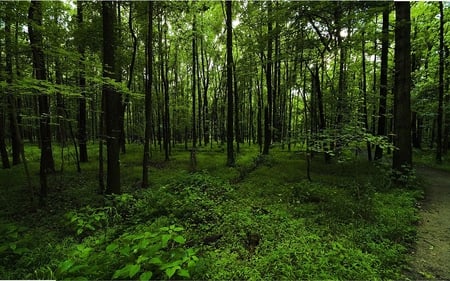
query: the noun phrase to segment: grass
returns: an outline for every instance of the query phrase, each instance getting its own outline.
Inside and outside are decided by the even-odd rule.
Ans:
[[[170,162],[164,162],[162,153],[154,152],[150,168],[151,189],[140,189],[142,147],[130,144],[125,155],[121,155],[121,167],[123,195],[106,199],[97,193],[97,161],[93,155],[97,147],[90,147],[91,162],[82,164],[82,173],[78,174],[71,159],[66,159],[65,172],[49,176],[51,189],[46,208],[30,213],[27,207],[22,166],[0,171],[0,179],[8,184],[1,198],[5,207],[0,214],[2,243],[0,250],[4,257],[0,261],[0,276],[4,279],[36,279],[40,278],[77,279],[111,279],[114,273],[122,279],[136,279],[152,271],[153,278],[232,279],[260,280],[266,279],[402,279],[408,248],[415,239],[415,224],[417,220],[415,202],[421,193],[416,189],[404,189],[392,185],[386,173],[366,161],[355,160],[325,165],[320,157],[313,158],[312,167],[312,183],[306,180],[306,166],[303,154],[274,148],[269,156],[259,156],[257,147],[242,146],[235,168],[225,167],[226,155],[217,148],[200,148],[197,154],[198,172],[190,174],[190,154],[186,151],[174,149]],[[38,151],[36,147],[27,146],[27,153],[33,173],[33,182],[38,183],[37,171]],[[181,238],[172,237],[169,244],[157,244],[173,234],[164,227],[171,225],[182,226]],[[138,238],[148,245],[130,244],[133,252],[124,253],[128,242]],[[160,258],[161,263],[142,262],[147,258]],[[150,255],[147,249],[160,249]],[[146,233],[154,233],[152,238],[145,238]],[[199,260],[190,260],[193,252]],[[54,153],[58,168],[61,163]],[[116,243],[118,250],[104,251],[114,248]]]

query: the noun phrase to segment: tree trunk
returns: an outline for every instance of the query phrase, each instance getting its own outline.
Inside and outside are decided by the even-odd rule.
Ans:
[[[226,0],[225,4],[226,6],[226,51],[227,67],[226,65],[227,73],[227,166],[231,167],[235,165],[234,149],[233,144],[233,113],[234,107],[233,98],[234,100],[233,91],[233,72],[232,74],[233,66],[232,39],[232,4],[231,0]]]
[[[79,79],[78,84],[81,90],[81,96],[79,100],[78,126],[78,138],[80,153],[80,162],[88,162],[87,143],[87,137],[86,122],[87,118],[86,107],[86,89],[85,66],[85,50],[84,43],[80,41],[78,47],[78,53],[80,54],[79,67]],[[77,0],[77,20],[78,28],[83,28],[83,1]]]
[[[411,52],[410,33],[411,29],[410,12],[410,2],[395,2],[396,19],[395,32],[395,82],[394,105],[394,144],[398,149],[394,150],[393,157],[393,169],[398,171],[402,174],[407,173],[407,169],[412,165],[411,129],[410,87],[411,79]]]
[[[439,92],[438,103],[437,126],[437,140],[436,159],[437,163],[442,163],[443,143],[443,120],[444,114],[443,110],[444,90],[444,17],[443,4],[441,0],[439,3],[440,18],[439,45],[439,87],[438,85]]]
[[[153,41],[153,1],[148,1],[148,28],[147,32],[146,53],[146,76],[145,101],[145,135],[144,144],[143,167],[142,188],[145,188],[149,186],[148,175],[148,167],[150,156],[150,147],[151,125],[151,121],[152,113],[151,115],[152,95],[152,82],[153,74],[152,76],[153,66],[153,51],[152,47]]]
[[[196,119],[196,91],[197,81],[196,83],[197,76],[197,72],[196,68],[197,64],[196,53],[197,53],[196,48],[197,50],[196,41],[196,17],[195,14],[193,18],[192,29],[192,33],[193,31],[192,38],[192,142],[193,148],[195,148],[197,144],[197,140]]]
[[[240,123],[239,112],[239,101],[238,86],[236,69],[236,65],[233,61],[233,77],[234,97],[234,120],[236,147],[236,153],[240,153],[240,149],[241,135],[240,126],[239,121]]]
[[[120,181],[120,165],[119,161],[120,143],[120,121],[121,103],[121,96],[107,80],[103,86],[102,93],[105,97],[105,112],[104,112],[107,149],[107,177],[106,194],[121,194]],[[115,49],[116,45],[115,38],[115,12],[113,2],[105,0],[102,4],[103,32],[103,77],[109,80],[117,78],[115,60]]]
[[[5,136],[5,130],[4,126],[5,124],[3,106],[3,96],[0,101],[0,153],[2,161],[2,165],[3,169],[8,169],[10,168],[10,164],[7,151],[6,149]]]
[[[9,88],[8,90],[9,94],[8,95],[9,119],[11,136],[12,156],[12,165],[16,165],[20,164],[21,141],[16,137],[21,135],[18,123],[13,121],[14,119],[18,120],[17,111],[13,113],[12,107],[17,108],[16,102],[16,98],[12,97],[13,94]],[[14,3],[8,2],[5,3],[6,7],[5,16],[5,38],[6,72],[6,81],[8,85],[11,85],[13,81],[13,66],[12,61],[13,55],[12,53],[13,49],[12,44],[11,23],[12,7],[10,6]],[[16,113],[16,117],[12,115]]]
[[[48,96],[44,93],[40,93],[38,98],[39,104],[40,126],[39,126],[41,150],[40,167],[40,204],[43,205],[48,192],[47,181],[47,173],[54,172],[54,162],[52,152],[50,122],[50,105]],[[32,1],[29,10],[29,28],[28,26],[31,47],[33,56],[33,68],[36,79],[44,81],[47,78],[45,65],[45,61],[43,49],[43,37],[41,32],[42,22],[42,2],[38,1]]]
[[[378,123],[377,136],[386,136],[386,107],[387,103],[388,83],[388,60],[389,38],[389,7],[390,3],[387,3],[385,8],[383,12],[382,35],[381,63],[380,84],[380,96],[378,116]],[[377,145],[375,151],[374,159],[378,160],[382,158],[383,151],[381,147]]]
[[[268,40],[267,53],[266,72],[267,94],[267,100],[268,104],[267,106],[267,110],[265,110],[264,138],[264,143],[263,154],[265,155],[269,154],[269,147],[271,143],[272,139],[272,128],[273,120],[272,116],[273,108],[273,101],[272,70],[272,26],[272,12],[271,1],[268,4]]]
[[[365,48],[365,42],[364,31],[362,34],[362,73],[363,77],[362,81],[363,103],[363,107],[364,121],[366,132],[369,132],[368,111],[367,104],[367,89],[366,68],[366,62],[365,55],[366,57]],[[372,161],[372,153],[371,144],[369,141],[366,143],[368,156],[368,161]]]

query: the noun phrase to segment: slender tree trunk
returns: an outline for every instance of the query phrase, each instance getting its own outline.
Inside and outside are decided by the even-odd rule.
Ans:
[[[388,60],[389,38],[389,7],[390,3],[386,3],[383,13],[382,34],[381,64],[380,81],[380,96],[378,116],[378,123],[377,136],[386,136],[386,108],[387,104],[388,84]],[[377,145],[375,149],[375,154],[374,159],[377,160],[382,159],[383,151],[381,147]]]
[[[445,49],[444,44],[444,19],[443,2],[441,1],[439,2],[440,20],[439,45],[439,83],[438,87],[439,91],[438,104],[437,127],[437,140],[436,159],[437,163],[442,163],[443,143],[443,125],[444,113],[443,109],[444,93],[444,53]]]
[[[9,119],[11,136],[12,156],[12,165],[16,165],[20,164],[20,152],[22,148],[20,146],[21,141],[17,137],[20,133],[19,123],[12,120],[18,119],[17,112],[13,113],[12,108],[17,108],[17,103],[16,99],[12,95],[11,89],[8,89],[8,95]],[[13,83],[13,66],[12,62],[13,54],[11,25],[12,7],[13,3],[10,2],[5,3],[6,7],[5,16],[5,49],[6,71],[6,81],[9,86]],[[14,113],[17,116],[13,116]]]
[[[192,41],[192,142],[193,148],[196,148],[197,142],[196,116],[196,91],[197,81],[196,83],[197,76],[197,72],[196,67],[197,63],[196,54],[197,53],[196,48],[197,50],[196,41],[196,17],[195,14],[193,18],[192,29],[193,34]]]
[[[148,166],[150,158],[150,143],[152,115],[151,113],[152,101],[153,65],[153,5],[153,1],[148,1],[148,27],[147,31],[146,54],[146,76],[145,101],[145,135],[144,144],[143,167],[142,188],[145,188],[149,186],[148,175]]]
[[[362,34],[362,65],[362,82],[363,102],[363,106],[364,122],[366,131],[369,132],[368,110],[367,99],[367,84],[366,71],[365,46],[365,42],[364,31]],[[367,148],[368,158],[369,161],[372,161],[372,153],[371,144],[372,143],[368,142],[366,144]]]
[[[411,29],[410,12],[410,2],[395,2],[396,17],[395,34],[395,84],[394,107],[394,144],[398,149],[394,150],[393,157],[393,169],[398,171],[403,174],[407,172],[406,168],[411,167],[412,163],[411,130],[410,86],[411,80],[411,52],[410,33]]]
[[[232,41],[232,4],[231,0],[225,0],[226,10],[226,42],[227,76],[227,140],[227,166],[231,167],[235,165],[234,149],[233,142],[233,115],[234,105],[233,101],[234,97],[233,92],[233,64]]]
[[[2,161],[2,165],[3,169],[8,169],[11,167],[10,164],[7,151],[6,149],[5,136],[5,125],[3,105],[3,97],[1,97],[0,100],[0,153]]]
[[[241,135],[240,126],[239,121],[240,123],[239,112],[239,101],[238,86],[236,69],[236,65],[233,61],[233,77],[234,97],[234,125],[235,131],[236,149],[236,153],[240,153],[240,149]]]
[[[269,154],[269,148],[272,141],[272,128],[273,120],[272,116],[273,108],[273,97],[272,74],[272,29],[272,11],[271,2],[268,2],[268,40],[267,53],[266,72],[267,94],[267,103],[268,101],[267,109],[265,109],[264,136],[264,143],[263,154],[265,155]]]
[[[40,205],[44,205],[48,191],[47,180],[47,173],[54,172],[54,162],[52,152],[50,122],[50,110],[49,97],[44,93],[40,93],[38,100],[39,100],[40,130],[41,156],[40,163]],[[47,78],[45,65],[45,61],[43,49],[43,37],[40,29],[42,26],[42,3],[39,1],[32,1],[29,10],[29,28],[28,26],[31,47],[33,56],[33,68],[36,79],[44,81]]]
[[[161,78],[163,84],[164,100],[164,105],[163,128],[163,143],[165,155],[165,161],[169,161],[170,149],[170,122],[169,99],[169,92],[168,69],[168,55],[163,53],[167,52],[168,54],[167,35],[166,31],[167,29],[166,27],[163,32],[161,29],[160,46],[164,46],[164,51],[160,48],[162,61],[161,62]],[[162,41],[162,37],[164,34],[164,44]]]
[[[107,149],[107,175],[106,194],[121,194],[120,181],[120,165],[119,161],[120,143],[120,121],[121,103],[121,96],[107,80],[103,86],[102,93],[105,97],[105,110],[104,112]],[[113,2],[105,0],[102,4],[103,32],[103,77],[110,79],[117,79],[115,60],[116,47],[115,36],[115,12]]]
[[[202,112],[203,120],[203,124],[204,142],[205,146],[209,143],[210,125],[209,126],[210,121],[208,109],[208,93],[210,74],[209,70],[205,68],[209,67],[209,61],[207,57],[207,53],[205,47],[204,49],[204,44],[203,35],[200,39],[201,60],[202,66],[203,88],[203,114]]]
[[[80,162],[88,162],[87,143],[87,137],[86,122],[87,118],[86,105],[86,89],[85,66],[85,50],[84,43],[79,39],[78,52],[80,54],[79,67],[79,78],[78,84],[81,90],[81,96],[79,100],[78,126],[78,140],[80,152]],[[78,28],[82,29],[83,25],[83,1],[77,0],[77,18]]]

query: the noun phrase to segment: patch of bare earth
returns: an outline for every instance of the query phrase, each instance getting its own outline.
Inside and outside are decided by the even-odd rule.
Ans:
[[[422,203],[420,214],[420,220],[418,228],[416,247],[412,254],[412,258],[410,262],[412,277],[414,279],[433,279],[450,280],[450,174],[439,170],[428,168],[417,168],[418,175],[424,179],[425,187],[425,199]]]

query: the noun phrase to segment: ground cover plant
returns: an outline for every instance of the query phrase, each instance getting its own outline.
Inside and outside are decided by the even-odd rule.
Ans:
[[[31,213],[24,193],[20,167],[1,171],[2,178],[9,178],[9,185],[3,196],[2,222],[0,232],[2,240],[0,268],[1,277],[5,279],[37,279],[41,278],[102,280],[107,279],[247,279],[401,279],[406,268],[405,258],[414,240],[417,218],[416,201],[421,195],[420,189],[393,186],[388,174],[374,165],[358,159],[341,163],[337,162],[326,164],[319,155],[313,158],[311,170],[312,182],[306,179],[304,154],[297,152],[288,152],[275,147],[271,155],[260,157],[254,148],[243,148],[237,159],[237,167],[225,167],[226,155],[206,149],[198,152],[198,172],[189,172],[189,151],[174,151],[171,161],[165,162],[157,152],[154,156],[154,164],[150,166],[151,185],[147,190],[135,185],[138,174],[133,172],[139,164],[139,145],[131,145],[121,163],[128,172],[122,183],[124,194],[104,197],[97,194],[96,183],[91,177],[96,167],[89,163],[82,166],[83,173],[77,173],[72,161],[67,163],[64,174],[51,174],[52,183],[46,207]],[[31,166],[35,160],[31,157],[36,148],[28,147]]]

